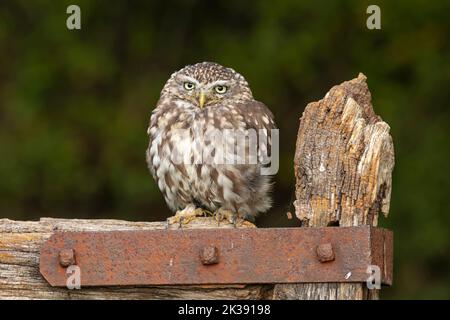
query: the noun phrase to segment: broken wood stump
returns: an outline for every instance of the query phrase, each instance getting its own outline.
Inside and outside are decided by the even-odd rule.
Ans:
[[[387,217],[390,203],[392,173],[394,166],[394,151],[392,139],[389,133],[390,127],[377,116],[372,108],[370,92],[366,83],[366,78],[362,73],[356,78],[333,87],[322,100],[308,104],[301,117],[297,140],[294,164],[296,183],[296,199],[294,203],[296,216],[300,219],[302,227],[316,227],[333,226],[337,227],[370,225],[377,226],[379,211]],[[274,299],[377,299],[379,294],[377,290],[369,290],[364,283],[326,283],[320,284],[307,283],[303,284],[280,284],[275,286]]]

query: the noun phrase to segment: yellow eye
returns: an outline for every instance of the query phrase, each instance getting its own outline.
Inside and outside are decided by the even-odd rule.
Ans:
[[[220,85],[218,85],[214,87],[215,91],[220,94],[224,94],[227,90],[228,88],[226,86]]]
[[[191,82],[184,82],[183,86],[185,87],[183,88],[189,91],[193,90],[195,88],[195,84]]]

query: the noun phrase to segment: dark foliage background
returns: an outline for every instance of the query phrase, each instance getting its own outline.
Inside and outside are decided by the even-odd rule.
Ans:
[[[147,142],[147,122],[164,82],[172,72],[187,64],[207,60],[233,67],[247,78],[257,99],[265,102],[273,111],[281,130],[281,169],[276,179],[275,194],[276,208],[256,221],[262,226],[297,225],[285,215],[292,200],[293,176],[293,154],[299,117],[306,103],[322,98],[331,86],[354,77],[361,71],[367,75],[375,110],[391,125],[396,151],[396,164],[390,217],[380,223],[395,230],[395,284],[385,291],[383,298],[450,298],[449,124],[450,120],[450,1],[376,1],[382,11],[382,30],[370,31],[366,27],[368,1],[244,1],[230,0],[221,2],[173,1],[99,1],[1,0],[0,9],[0,218],[33,219],[43,216],[79,218],[114,218],[134,220],[162,220],[169,213],[156,186],[147,171],[144,155]],[[66,9],[69,4],[78,4],[82,11],[82,31],[69,31],[66,27]]]

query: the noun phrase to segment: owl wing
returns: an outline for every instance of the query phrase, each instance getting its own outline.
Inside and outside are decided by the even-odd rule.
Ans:
[[[277,129],[272,112],[261,102],[253,100],[242,105],[240,109],[245,122],[247,130],[252,129],[256,131],[258,138],[258,162],[266,166],[270,165],[270,161],[272,146],[272,130]]]
[[[274,121],[274,117],[271,111],[261,102],[255,100],[248,103],[244,104],[242,108],[244,119],[246,118],[247,128],[252,128],[256,130],[263,129],[269,130],[277,128]]]
[[[149,142],[148,147],[146,153],[146,158],[149,170],[156,181],[158,181],[156,170],[159,165],[159,155],[161,147],[166,144],[166,134],[165,130],[168,128],[163,126],[158,123],[158,122],[162,116],[162,124],[167,124],[168,120],[173,121],[171,118],[166,116],[169,110],[172,110],[177,107],[171,103],[165,103],[160,99],[157,104],[157,106],[152,112],[149,123],[147,131],[149,138]]]

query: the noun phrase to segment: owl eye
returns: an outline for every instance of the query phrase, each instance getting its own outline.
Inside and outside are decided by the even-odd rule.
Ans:
[[[214,89],[217,93],[222,94],[224,94],[227,90],[228,88],[226,86],[220,85],[218,85],[214,87]]]
[[[195,88],[195,84],[191,82],[185,82],[183,83],[184,89],[185,89],[189,91],[193,90]]]

